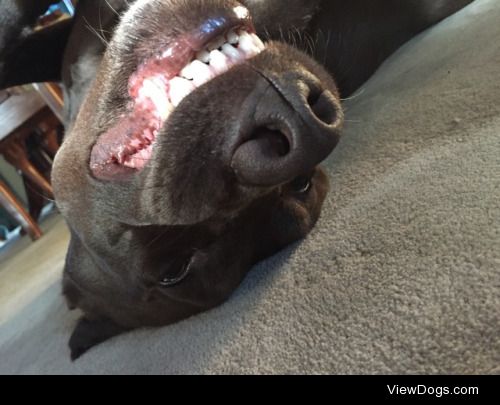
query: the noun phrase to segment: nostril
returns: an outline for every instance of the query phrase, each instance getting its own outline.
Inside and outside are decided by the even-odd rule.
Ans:
[[[240,184],[247,186],[268,187],[287,184],[303,173],[309,172],[328,156],[338,142],[343,115],[334,86],[329,91],[318,78],[306,72],[297,72],[291,71],[279,76],[262,74],[262,79],[246,101],[235,138],[228,150],[229,167]],[[306,193],[311,185],[306,182],[294,184],[297,193]]]
[[[308,103],[311,107],[315,105],[318,101],[322,93],[320,90],[316,89],[310,89],[310,92],[307,98],[307,101]]]
[[[338,110],[332,94],[327,90],[321,92],[319,91],[312,90],[307,99],[307,102],[311,110],[316,117],[322,122],[329,126],[334,124],[338,118]]]
[[[261,151],[270,157],[281,157],[285,156],[289,153],[291,148],[290,143],[286,135],[282,132],[273,128],[265,127],[258,127],[252,135],[251,140],[257,141],[261,146]]]

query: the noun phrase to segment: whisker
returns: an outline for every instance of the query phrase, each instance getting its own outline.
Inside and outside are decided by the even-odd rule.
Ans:
[[[325,47],[324,56],[324,64],[328,63],[327,62],[327,59],[329,54],[328,50],[330,45],[331,37],[332,32],[329,29],[328,33]]]
[[[41,193],[36,189],[28,183],[25,183],[27,188],[29,188],[31,192],[35,193],[36,194],[46,200],[50,202],[56,203],[55,202],[55,200],[50,198],[45,195]]]
[[[313,38],[309,33],[305,33],[307,34],[305,35],[307,39],[310,49],[311,52],[310,55],[314,55],[315,53],[315,43]]]
[[[102,43],[106,46],[110,45],[109,44],[105,37],[100,34],[99,33],[95,28],[91,26],[87,19],[84,17],[83,16],[85,23],[86,21],[86,26],[91,32],[95,34]]]
[[[105,2],[112,11],[118,16],[120,16],[120,15],[116,9],[110,4],[108,0],[104,0]],[[127,4],[128,6],[128,3]]]
[[[359,90],[351,96],[346,98],[342,98],[341,101],[345,101],[352,100],[359,97],[360,96],[364,93],[366,89],[364,88],[362,88]]]

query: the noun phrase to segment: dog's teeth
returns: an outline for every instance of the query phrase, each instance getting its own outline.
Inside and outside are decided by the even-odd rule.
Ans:
[[[144,80],[144,82],[139,94],[141,98],[145,99],[149,99],[153,104],[158,115],[161,119],[165,120],[173,109],[169,100],[167,92],[168,85],[167,85],[159,78],[156,77],[154,78]]]
[[[161,84],[157,82],[153,79],[145,79],[140,92],[140,97],[150,99],[159,111],[163,105],[168,102],[168,98],[164,87],[162,88]]]
[[[143,161],[143,165],[144,164],[151,158],[152,152],[152,148],[150,147],[146,148],[141,152],[141,157]]]
[[[201,51],[196,54],[196,59],[204,63],[209,63],[210,59],[210,54],[208,51],[204,50]]]
[[[132,139],[130,143],[130,147],[131,147],[135,149],[140,149],[141,141],[141,139],[137,138],[133,139]]]
[[[193,82],[196,87],[198,87],[204,84],[210,80],[215,76],[215,73],[211,67],[202,62],[196,60],[191,64],[193,69],[194,77]]]
[[[135,151],[130,155],[125,158],[122,163],[124,166],[135,169],[143,169],[147,162],[151,158],[152,152],[152,147],[148,147],[139,151]]]
[[[174,77],[170,82],[170,89],[169,93],[171,102],[174,107],[177,107],[184,98],[192,92],[195,88],[193,82],[180,77]]]
[[[232,61],[230,62],[236,63],[244,58],[242,56],[235,47],[229,44],[225,44],[222,48],[222,52]]]
[[[139,167],[139,164],[135,158],[131,158],[131,159],[124,161],[123,164],[126,168],[127,167],[134,169],[138,169],[142,167]]]
[[[230,44],[234,45],[238,43],[239,41],[239,37],[237,33],[233,30],[230,30],[226,36],[229,43]]]
[[[165,101],[164,101],[162,105],[158,106],[157,107],[157,112],[160,119],[164,121],[168,118],[171,112],[173,111],[174,107],[167,96]]]
[[[221,74],[228,70],[229,66],[228,67],[229,62],[228,58],[223,53],[218,50],[215,50],[211,52],[210,66],[215,70],[216,74]]]
[[[225,42],[226,41],[224,37],[222,36],[221,36],[217,38],[209,44],[208,44],[207,48],[210,52],[214,50],[219,49]]]
[[[149,145],[151,142],[153,138],[153,135],[151,130],[149,129],[145,129],[142,135],[142,141],[145,145]]]
[[[265,46],[261,39],[255,34],[252,33],[251,36],[255,45],[256,45],[259,50],[259,51],[263,51],[265,48]]]
[[[142,150],[138,153],[138,157],[143,159],[147,159],[149,156],[149,154],[148,149],[144,149]]]
[[[122,146],[119,150],[117,154],[118,161],[122,162],[126,160],[127,158],[128,157],[133,154],[134,150],[134,149],[132,146],[128,145],[126,146]]]
[[[185,66],[180,73],[180,77],[181,76],[186,79],[191,80],[193,80],[194,76],[193,70],[191,67],[191,63]]]
[[[240,36],[239,47],[244,53],[247,57],[251,57],[254,56],[259,53],[259,49],[258,49],[249,33],[245,32],[242,32]]]
[[[147,113],[144,120],[151,119],[149,113],[153,114],[154,122],[138,134],[132,134],[128,142],[118,152],[114,153],[112,159],[119,163],[131,168],[142,169],[150,157],[157,138],[159,128],[166,122],[170,115],[186,96],[190,94],[197,88],[208,82],[215,77],[224,73],[232,67],[258,54],[265,49],[265,44],[254,34],[241,30],[233,29],[224,36],[218,38],[208,45],[206,49],[197,53],[195,59],[181,70],[176,77],[169,79],[167,75],[154,74],[144,79],[133,96],[137,107]]]

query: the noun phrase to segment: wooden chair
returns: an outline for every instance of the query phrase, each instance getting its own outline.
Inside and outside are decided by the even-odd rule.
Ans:
[[[45,145],[54,155],[59,147],[57,137],[57,127],[61,124],[51,110],[39,95],[35,91],[12,95],[0,104],[0,152],[6,160],[28,178],[32,184],[35,184],[48,199],[53,199],[53,192],[51,184],[29,160],[25,144],[26,138],[32,134],[37,128],[43,134]],[[0,202],[20,223],[33,240],[41,236],[41,232],[36,223],[17,200],[3,181],[0,185]]]
[[[25,209],[6,184],[0,179],[0,203],[15,220],[17,221],[33,240],[37,240],[42,236],[42,232],[37,223]]]

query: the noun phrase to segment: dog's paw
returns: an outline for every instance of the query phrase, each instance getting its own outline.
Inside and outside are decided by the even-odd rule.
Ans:
[[[90,320],[84,317],[79,320],[79,321],[69,341],[69,346],[71,353],[71,359],[73,362],[94,346],[103,342],[125,331],[125,329],[108,320]]]

